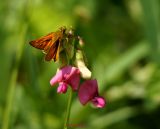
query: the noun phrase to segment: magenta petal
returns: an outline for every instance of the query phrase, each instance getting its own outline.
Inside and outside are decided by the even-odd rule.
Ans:
[[[61,70],[59,71],[58,71],[56,75],[50,80],[50,83],[52,86],[61,81],[62,81],[63,77]]]
[[[94,97],[96,98],[92,99],[92,103],[95,104],[93,105],[99,108],[103,108],[106,104],[106,102],[104,98],[102,97]]]
[[[57,89],[57,93],[66,93],[66,92],[68,88],[67,84],[63,82],[60,82],[58,88]]]
[[[66,81],[66,79],[70,76],[72,75],[70,74],[73,74],[75,67],[69,66],[65,66],[67,67],[64,67],[58,71],[54,77],[50,80],[50,83],[52,86],[59,82]]]
[[[73,73],[75,74],[72,74],[72,77],[71,75],[67,82],[72,88],[73,90],[77,90],[79,85],[80,79],[80,73],[78,69]]]
[[[81,73],[80,72],[78,69],[79,68],[68,66],[66,66],[62,71],[65,82],[66,81],[70,80],[71,78],[72,77]]]
[[[94,97],[98,96],[98,88],[97,81],[95,80],[88,80],[86,81],[81,85],[79,90],[78,95],[80,102],[84,105],[89,101],[93,99]]]
[[[72,72],[74,68],[75,67],[70,66],[66,66],[62,68],[62,70],[61,68],[59,72],[61,73],[63,77],[63,81],[67,80],[72,73]]]
[[[63,82],[70,85],[71,86],[73,90],[77,90],[79,85],[80,77],[80,72],[78,68],[70,66],[66,66],[64,67],[58,71],[56,75],[50,80],[50,84],[53,85],[55,85],[57,83]],[[60,89],[60,90],[57,91],[61,91],[61,86],[60,85],[58,89]]]

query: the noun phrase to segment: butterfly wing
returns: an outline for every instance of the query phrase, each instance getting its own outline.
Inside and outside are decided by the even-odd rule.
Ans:
[[[54,61],[57,61],[59,56],[60,44],[60,40],[57,40],[50,48],[47,53],[45,57],[46,62],[47,61],[51,61],[49,60],[54,59]]]
[[[59,56],[60,47],[60,43],[62,39],[64,33],[63,30],[60,30],[56,32],[53,32],[45,36],[38,39],[34,40],[28,43],[31,43],[29,44],[36,48],[42,50],[44,50],[42,51],[46,54],[45,59],[47,61],[51,61],[49,60],[54,59],[54,61],[57,61]]]
[[[47,35],[35,40],[29,42],[30,44],[31,45],[36,48],[41,50],[45,50],[44,51],[46,54],[47,52],[54,43],[54,41],[55,43],[57,39],[58,40],[60,35],[59,34],[58,32],[53,32],[51,33],[50,33]]]

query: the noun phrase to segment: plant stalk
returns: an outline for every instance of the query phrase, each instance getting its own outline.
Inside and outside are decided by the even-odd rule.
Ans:
[[[70,87],[68,98],[67,108],[66,113],[64,124],[64,129],[68,129],[69,123],[70,114],[71,106],[72,96],[73,92],[71,88]]]

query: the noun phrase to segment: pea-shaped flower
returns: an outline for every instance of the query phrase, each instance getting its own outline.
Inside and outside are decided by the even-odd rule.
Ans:
[[[99,97],[98,88],[97,80],[88,80],[83,83],[82,84],[79,89],[78,96],[81,103],[82,104],[84,105],[91,101],[93,104],[95,106],[99,108],[103,108],[105,106],[106,102],[104,98],[100,96]]]
[[[59,83],[59,85],[57,89],[57,92],[60,93],[66,93],[67,89],[68,89],[68,85],[70,85],[73,91],[76,91],[78,89],[80,78],[80,72],[78,68],[70,66],[66,66],[62,68],[61,68],[56,74],[50,81],[50,83],[52,86],[58,83]]]

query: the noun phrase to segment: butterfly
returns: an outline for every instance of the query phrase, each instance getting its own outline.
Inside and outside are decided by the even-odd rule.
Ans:
[[[38,49],[43,50],[43,51],[46,55],[45,56],[45,60],[47,61],[51,61],[53,59],[55,63],[58,60],[61,47],[63,38],[64,38],[66,29],[65,27],[61,27],[58,31],[49,33],[48,35],[44,36],[29,42],[30,45]]]

